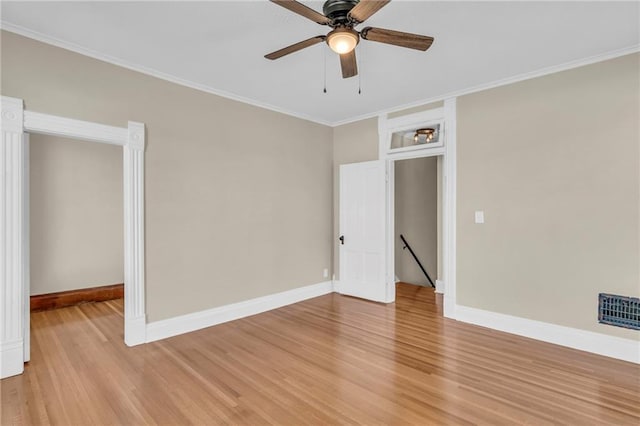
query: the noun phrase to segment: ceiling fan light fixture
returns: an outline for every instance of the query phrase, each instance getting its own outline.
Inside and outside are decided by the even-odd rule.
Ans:
[[[327,35],[326,42],[333,51],[339,54],[345,54],[353,51],[359,42],[359,36],[357,32],[349,28],[336,28]]]

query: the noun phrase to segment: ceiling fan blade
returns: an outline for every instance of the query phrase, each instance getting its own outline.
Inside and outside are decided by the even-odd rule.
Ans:
[[[366,27],[360,32],[361,37],[366,40],[384,43],[408,48],[425,51],[432,45],[434,38],[432,37],[409,33],[385,29],[370,27]]]
[[[311,20],[317,23],[322,25],[326,25],[331,22],[329,18],[326,17],[320,13],[296,1],[292,0],[271,0],[272,2],[281,6],[293,12]]]
[[[361,1],[352,8],[348,15],[349,18],[360,23],[364,22],[367,19],[379,10],[390,2],[390,0],[359,0]]]
[[[350,52],[340,55],[340,59],[342,71],[343,78],[349,78],[358,75],[356,56],[355,49]]]
[[[320,35],[291,45],[276,51],[270,53],[264,56],[268,59],[274,60],[284,56],[314,45],[321,42],[325,40],[325,36]]]

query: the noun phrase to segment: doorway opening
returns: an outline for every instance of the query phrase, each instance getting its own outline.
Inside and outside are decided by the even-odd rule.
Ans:
[[[394,302],[396,296],[395,273],[395,249],[396,237],[394,229],[395,217],[394,191],[395,187],[395,164],[400,160],[429,157],[440,157],[440,180],[438,187],[441,193],[440,213],[441,223],[441,247],[439,259],[440,269],[437,273],[436,285],[443,295],[442,305],[444,317],[455,318],[456,302],[456,147],[456,98],[448,98],[442,102],[426,105],[423,111],[401,115],[393,115],[383,114],[378,117],[379,157],[386,165],[387,175],[385,213],[386,220],[385,229],[385,239],[386,303]],[[427,132],[431,134],[431,138],[423,136]]]
[[[442,293],[442,312],[445,317],[455,318],[456,298],[456,98],[450,98],[434,105],[428,105],[425,111],[390,117],[387,113],[378,116],[379,159],[370,161],[340,165],[339,178],[339,280],[333,282],[336,292],[378,302],[392,303],[396,300],[395,259],[396,236],[394,230],[395,205],[394,201],[395,177],[394,169],[396,161],[427,157],[439,157],[441,165],[440,182],[437,186],[441,192],[441,246],[440,260],[441,270],[437,271],[435,284]]]
[[[29,191],[29,136],[33,134],[44,134],[118,146],[122,149],[123,216],[124,220],[123,232],[124,250],[124,341],[129,347],[146,342],[145,289],[144,262],[145,258],[144,231],[144,173],[145,127],[143,123],[129,121],[127,127],[118,127],[24,110],[24,100],[2,96],[0,101],[2,124],[0,147],[4,155],[0,156],[0,234],[3,245],[0,255],[0,288],[6,297],[0,298],[0,319],[4,326],[0,338],[0,379],[24,372],[24,363],[30,360],[30,250]]]
[[[393,168],[394,172],[393,208],[394,212],[393,230],[394,240],[394,254],[393,258],[396,284],[398,295],[420,291],[411,287],[418,286],[425,292],[442,293],[442,155],[395,160]],[[439,295],[435,300],[441,314],[442,299]],[[402,286],[406,287],[403,292],[397,289]]]
[[[69,312],[51,313],[65,322],[71,314],[82,321],[89,320],[85,312],[92,309],[85,303],[110,301],[110,309],[123,316],[124,290],[124,246],[122,148],[112,145],[87,143],[87,141],[34,133],[28,135],[29,187],[29,234],[30,239],[29,290],[31,321],[36,330],[43,315],[38,312],[71,307]]]

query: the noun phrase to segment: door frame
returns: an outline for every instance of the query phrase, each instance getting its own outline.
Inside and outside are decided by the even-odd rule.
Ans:
[[[387,174],[386,185],[386,221],[385,230],[386,242],[385,259],[387,304],[395,301],[395,222],[395,196],[394,192],[395,172],[395,161],[400,160],[436,156],[442,156],[442,239],[443,273],[442,280],[444,284],[444,316],[456,319],[456,199],[457,195],[456,176],[457,161],[456,156],[456,98],[444,99],[443,106],[416,113],[393,118],[389,118],[387,114],[379,115],[378,120],[379,148],[379,158],[386,161]],[[402,149],[391,149],[391,140],[393,132],[408,130],[414,130],[429,124],[441,124],[442,143]]]
[[[144,186],[145,127],[143,123],[129,121],[127,127],[117,127],[24,110],[23,99],[2,96],[0,103],[2,126],[0,169],[0,288],[0,301],[2,326],[0,330],[0,378],[21,374],[24,369],[24,362],[29,360],[30,337],[29,328],[29,185],[28,181],[29,165],[29,152],[28,137],[30,133],[51,135],[77,139],[84,141],[123,146],[124,232],[124,263],[125,319],[124,340],[129,347],[146,342],[145,286],[144,205]]]

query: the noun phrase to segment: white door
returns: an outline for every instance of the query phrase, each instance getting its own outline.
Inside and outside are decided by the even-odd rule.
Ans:
[[[340,165],[340,205],[339,284],[338,289],[340,293],[380,302],[386,302],[385,264],[385,212],[386,168],[384,160],[380,160],[344,165]]]

